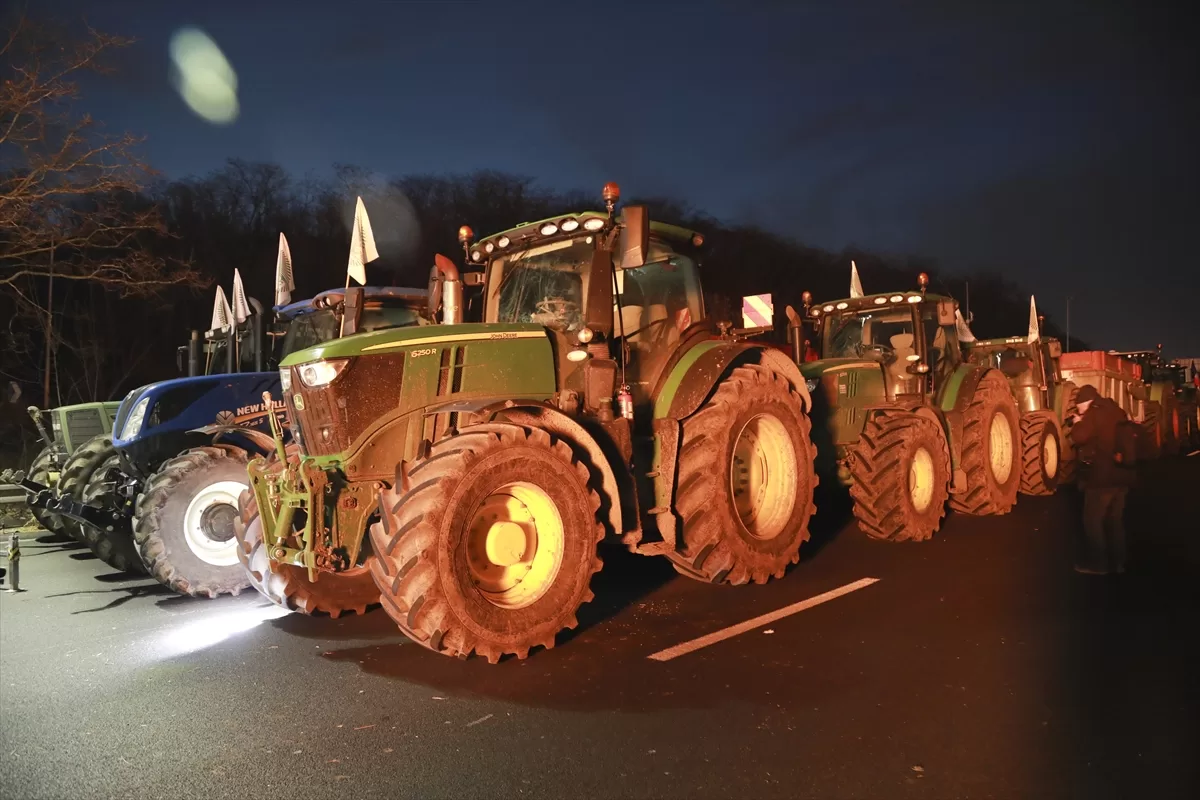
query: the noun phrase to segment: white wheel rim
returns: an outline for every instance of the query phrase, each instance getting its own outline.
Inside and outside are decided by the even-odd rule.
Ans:
[[[203,488],[193,496],[184,514],[183,526],[185,539],[189,548],[196,557],[211,565],[220,567],[238,564],[236,539],[232,525],[238,513],[238,498],[247,487],[245,483],[227,480],[213,483]]]
[[[795,449],[786,428],[778,418],[761,414],[749,419],[739,433],[734,448],[730,466],[730,487],[736,512],[745,530],[755,539],[770,540],[782,533],[791,517],[796,501],[798,478]]]
[[[1007,482],[1012,472],[1013,452],[1013,439],[1011,427],[1008,419],[1002,411],[998,411],[993,415],[989,428],[989,461],[993,476],[998,483],[1003,484]]]
[[[915,511],[922,513],[928,509],[931,503],[934,489],[934,465],[932,456],[926,448],[918,447],[911,460],[908,472],[908,485],[911,503]]]
[[[1053,434],[1047,436],[1043,443],[1043,468],[1046,476],[1051,479],[1056,477],[1059,464],[1059,451],[1057,439]]]
[[[565,544],[564,525],[554,502],[543,489],[528,483],[512,483],[501,487],[485,498],[473,515],[467,535],[467,561],[473,582],[487,601],[498,607],[515,610],[529,606],[542,597],[554,583],[561,568]]]

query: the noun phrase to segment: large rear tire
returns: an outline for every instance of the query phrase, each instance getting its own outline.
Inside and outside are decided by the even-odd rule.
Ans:
[[[1017,408],[1006,380],[997,372],[988,372],[978,384],[973,397],[964,414],[962,435],[961,468],[966,473],[966,484],[963,491],[951,494],[950,505],[952,509],[974,515],[1000,515],[1008,513],[1016,503],[1021,474],[1018,441],[1020,426]]]
[[[238,557],[234,527],[238,514],[238,498],[249,485],[246,453],[236,448],[200,447],[186,451],[167,461],[151,476],[138,496],[133,517],[133,537],[141,557],[151,575],[162,584],[181,594],[214,598],[223,594],[237,594],[250,585],[249,578]]]
[[[90,479],[95,471],[116,453],[109,436],[102,434],[87,441],[72,454],[65,463],[56,488],[56,494],[82,502],[84,493]],[[85,527],[74,521],[64,519],[64,531],[78,541],[86,543]]]
[[[1020,490],[1024,494],[1042,496],[1056,493],[1061,474],[1062,458],[1062,448],[1056,423],[1052,412],[1039,411],[1023,415],[1020,420],[1021,434],[1022,468]]]
[[[589,582],[602,565],[596,549],[606,530],[596,519],[601,498],[589,487],[593,474],[568,443],[542,430],[505,423],[491,423],[469,427],[432,445],[428,455],[411,466],[402,485],[381,493],[380,520],[369,532],[375,557],[370,566],[386,611],[408,637],[437,653],[465,658],[473,652],[495,663],[506,653],[523,659],[538,645],[551,649],[560,630],[577,627],[577,609],[593,598]]]
[[[1142,424],[1143,432],[1142,440],[1144,443],[1143,452],[1138,454],[1140,460],[1154,460],[1162,457],[1163,435],[1161,422],[1160,405],[1156,402],[1147,402],[1145,416]]]
[[[1060,441],[1062,448],[1062,462],[1060,467],[1059,486],[1075,483],[1078,469],[1078,454],[1071,438],[1072,417],[1078,412],[1076,401],[1078,388],[1073,382],[1066,382],[1063,389],[1067,392],[1063,408],[1063,416],[1061,422],[1062,435]]]
[[[34,460],[29,468],[28,475],[29,480],[48,487],[53,491],[57,485],[59,478],[59,469],[54,456],[54,448],[50,446],[43,449]],[[45,530],[57,536],[70,537],[66,529],[67,521],[59,515],[42,508],[30,509],[35,519]]]
[[[811,423],[803,411],[802,399],[782,376],[765,367],[751,364],[735,368],[717,387],[712,397],[695,413],[683,421],[675,507],[682,521],[675,550],[664,553],[679,573],[701,581],[739,585],[752,581],[759,584],[783,576],[788,566],[797,562],[802,544],[809,539],[809,522],[815,511],[815,450],[810,437]]]
[[[81,526],[85,542],[99,559],[120,572],[143,573],[147,570],[139,555],[128,527],[123,520],[120,525],[114,524],[112,530],[103,530],[90,526]],[[91,474],[81,500],[86,504],[100,508],[114,509],[123,505],[123,499],[117,494],[117,484],[122,478],[120,463],[117,453],[114,449],[112,454]]]
[[[906,411],[891,410],[876,413],[867,421],[862,435],[852,451],[850,470],[853,482],[850,489],[854,515],[860,528],[870,537],[891,541],[922,541],[931,538],[938,529],[945,514],[951,476],[950,457],[944,433],[940,425],[928,417]]]
[[[283,609],[308,615],[324,614],[336,618],[346,611],[363,614],[379,603],[379,591],[365,564],[343,573],[320,572],[316,581],[309,581],[307,570],[290,565],[271,563],[263,539],[262,522],[253,493],[246,491],[239,502],[240,516],[236,523],[235,532],[238,544],[237,555],[247,575],[248,582],[261,594]]]

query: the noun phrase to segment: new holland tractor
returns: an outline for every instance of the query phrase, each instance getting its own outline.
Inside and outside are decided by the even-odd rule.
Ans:
[[[576,627],[579,607],[592,599],[591,579],[602,567],[599,546],[606,536],[618,537],[635,553],[664,556],[685,576],[717,584],[763,583],[797,561],[813,510],[814,460],[803,377],[786,353],[744,340],[748,334],[707,319],[695,260],[700,234],[650,220],[643,206],[614,211],[620,190],[609,183],[604,192],[608,212],[565,214],[474,240],[468,228],[460,230],[468,264],[480,270],[460,272],[451,260],[439,255],[431,277],[431,311],[441,311],[441,325],[347,336],[291,355],[280,366],[294,446],[287,450],[278,431],[274,457],[252,459],[238,534],[245,563],[258,589],[281,606],[307,613],[358,611],[378,602],[411,640],[444,655],[525,658],[534,647],[552,647],[560,630]],[[463,285],[481,288],[482,324],[462,323]]]
[[[17,484],[25,488],[30,509],[37,522],[50,533],[60,536],[76,535],[77,529],[58,514],[47,508],[47,503],[53,496],[65,464],[72,454],[92,438],[110,433],[119,402],[91,402],[43,410],[31,405],[28,410],[44,445],[27,470],[22,472],[10,470],[0,473],[0,482]]]
[[[1029,336],[964,342],[968,362],[996,368],[1006,376],[1020,412],[1020,492],[1031,495],[1051,495],[1062,484],[1073,479],[1075,471],[1075,450],[1069,439],[1070,419],[1076,412],[1074,399],[1077,389],[1074,383],[1063,379],[1057,363],[1062,354],[1061,342],[1053,338],[1029,340]]]
[[[928,278],[922,273],[918,279],[920,290],[861,296],[811,305],[811,295],[805,291],[803,316],[788,308],[790,338],[796,348],[807,339],[805,326],[810,324],[821,347],[821,358],[801,365],[814,403],[814,436],[821,451],[819,471],[849,489],[853,512],[860,528],[873,538],[895,541],[928,540],[939,528],[948,502],[952,509],[975,515],[1008,513],[1015,503],[1021,476],[1019,448],[1020,425],[1018,410],[1004,374],[988,366],[966,362],[959,345],[957,301],[926,292]]]

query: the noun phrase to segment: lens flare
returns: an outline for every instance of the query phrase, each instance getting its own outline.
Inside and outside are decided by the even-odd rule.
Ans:
[[[236,73],[215,42],[201,30],[189,27],[178,30],[172,37],[169,48],[172,65],[172,83],[190,109],[200,117],[213,124],[222,125],[232,123],[239,114]]]

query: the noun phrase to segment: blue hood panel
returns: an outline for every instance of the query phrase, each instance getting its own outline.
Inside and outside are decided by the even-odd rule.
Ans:
[[[269,423],[262,397],[264,390],[272,394],[274,411],[283,419],[285,413],[278,371],[181,378],[150,384],[132,392],[122,402],[118,415],[118,425],[113,432],[113,443],[118,448],[124,448],[155,437],[179,433],[216,423],[269,431]],[[135,405],[148,397],[149,401],[140,431],[129,439],[120,438],[127,418]]]

